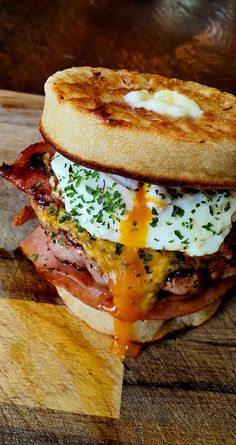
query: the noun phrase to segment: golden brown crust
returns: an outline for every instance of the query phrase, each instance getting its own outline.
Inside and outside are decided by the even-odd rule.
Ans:
[[[218,308],[222,300],[220,299],[210,305],[194,313],[173,319],[165,320],[139,320],[132,323],[131,334],[131,341],[141,343],[152,342],[162,338],[166,335],[185,328],[198,326],[211,318]],[[107,313],[95,309],[83,303],[63,288],[56,286],[58,292],[63,301],[73,313],[88,324],[92,328],[109,335],[114,336],[114,317]]]
[[[194,186],[222,188],[236,187],[236,98],[229,94],[191,82],[186,82],[175,79],[168,79],[158,75],[129,72],[125,70],[115,71],[102,68],[72,68],[55,74],[47,80],[45,87],[46,96],[44,110],[40,126],[43,136],[68,157],[88,166],[102,170],[107,170],[147,182],[161,182],[175,185],[180,183]],[[125,103],[123,97],[130,91],[144,89],[153,92],[164,88],[177,90],[195,101],[203,111],[203,115],[195,119],[186,117],[176,119],[149,111],[142,108],[134,109]]]
[[[136,172],[132,172],[125,168],[118,168],[114,165],[111,164],[103,165],[100,164],[94,160],[88,161],[81,158],[77,152],[74,156],[73,154],[68,154],[68,151],[54,142],[51,138],[45,131],[40,120],[39,123],[39,129],[45,140],[55,147],[55,149],[69,159],[79,164],[92,169],[114,174],[118,174],[125,177],[137,180],[143,182],[148,182],[152,184],[165,185],[176,187],[185,186],[189,186],[197,188],[212,189],[214,184],[203,181],[197,180],[188,181],[183,177],[175,178],[159,176],[157,177],[150,174],[149,177],[143,175]],[[215,180],[214,185],[214,189],[230,189],[236,185],[236,182],[226,182],[222,183],[222,181],[216,182]]]

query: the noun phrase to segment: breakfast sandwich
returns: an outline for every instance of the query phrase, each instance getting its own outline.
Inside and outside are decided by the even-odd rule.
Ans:
[[[207,320],[215,313],[223,296],[236,284],[236,97],[196,83],[164,78],[158,75],[96,68],[82,67],[55,73],[45,83],[45,104],[39,128],[45,141],[30,146],[23,151],[13,165],[2,164],[0,174],[30,196],[30,204],[14,218],[18,225],[36,214],[40,225],[21,244],[21,249],[45,279],[55,285],[62,299],[76,315],[94,328],[113,336],[113,350],[120,355],[137,355],[141,344],[159,339],[169,333],[190,326],[196,326]]]

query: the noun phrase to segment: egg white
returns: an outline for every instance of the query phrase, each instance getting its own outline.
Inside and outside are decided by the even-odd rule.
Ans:
[[[148,226],[148,235],[144,245],[138,246],[142,248],[147,247],[157,250],[182,251],[191,256],[200,256],[218,251],[221,244],[230,230],[236,215],[236,190],[211,192],[211,191],[175,188],[167,188],[155,185],[147,185],[146,190],[146,196],[147,204],[152,211],[152,219],[146,222]],[[61,194],[61,198],[64,202],[66,211],[79,226],[85,229],[93,236],[99,238],[116,242],[120,242],[120,221],[127,218],[135,203],[136,190],[139,186],[138,182],[133,180],[92,170],[81,166],[69,160],[57,152],[52,159],[51,166],[58,180],[57,188]]]

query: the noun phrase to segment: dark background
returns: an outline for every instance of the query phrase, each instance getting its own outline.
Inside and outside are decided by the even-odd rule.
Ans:
[[[54,72],[72,66],[88,65],[130,69],[158,73],[183,79],[190,79],[236,93],[236,0],[230,0],[86,0],[44,0],[38,1],[0,0],[0,88],[37,93],[43,93],[43,84],[48,76]]]

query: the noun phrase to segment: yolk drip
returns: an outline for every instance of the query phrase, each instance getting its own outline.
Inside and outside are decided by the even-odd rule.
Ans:
[[[130,247],[137,247],[135,248],[145,247],[147,237],[148,233],[148,226],[151,220],[152,215],[150,209],[147,204],[148,202],[146,194],[146,188],[144,184],[137,192],[135,196],[133,209],[129,213],[127,219],[120,222],[120,232],[121,234],[119,242]]]
[[[142,344],[136,343],[130,341],[131,337],[131,333],[132,327],[131,323],[122,321],[118,319],[114,319],[115,321],[115,337],[112,346],[112,352],[120,356],[127,356],[136,357],[140,352],[142,348]]]
[[[148,206],[145,185],[136,192],[133,209],[128,213],[128,218],[120,223],[120,230],[121,232],[120,241],[124,246],[120,260],[120,266],[117,271],[116,277],[111,286],[111,290],[113,295],[113,299],[116,309],[116,314],[120,319],[115,318],[115,335],[114,352],[120,355],[137,355],[140,346],[134,344],[130,341],[131,335],[132,321],[142,318],[142,311],[140,305],[143,294],[143,290],[145,279],[145,272],[143,263],[139,256],[138,252],[139,248],[145,246],[148,233],[148,226],[151,220],[152,216],[151,210]]]

